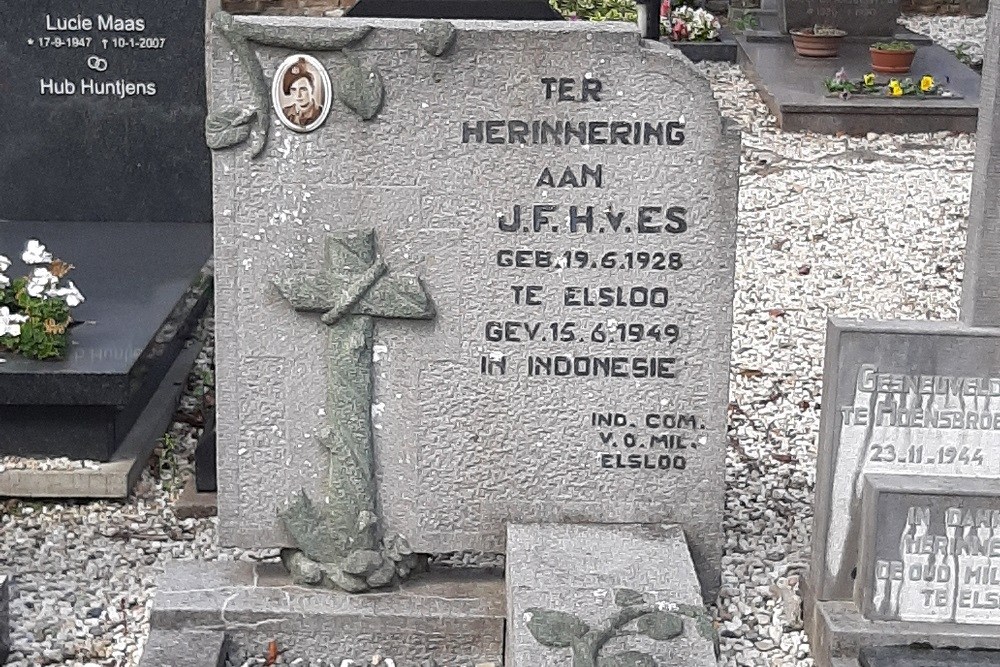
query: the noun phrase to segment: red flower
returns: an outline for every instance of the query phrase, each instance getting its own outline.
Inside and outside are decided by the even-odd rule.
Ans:
[[[671,13],[671,9],[670,0],[662,0],[660,8],[660,17],[669,17]]]

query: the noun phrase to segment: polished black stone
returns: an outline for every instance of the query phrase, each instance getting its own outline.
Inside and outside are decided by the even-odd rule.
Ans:
[[[200,493],[209,493],[217,491],[216,427],[215,410],[213,408],[206,410],[203,432],[198,440],[195,453],[195,478],[196,490]]]
[[[376,17],[451,19],[513,20],[562,20],[562,16],[550,6],[547,0],[360,0],[346,14],[353,17]]]
[[[865,647],[861,652],[859,661],[861,667],[993,667],[1000,665],[1000,651],[965,650],[953,649],[933,649],[904,646]]]
[[[0,220],[211,222],[211,184],[210,157],[203,131],[206,108],[204,52],[204,0],[34,0],[30,2],[0,1]]]
[[[34,361],[3,352],[0,374],[0,454],[38,455],[109,460],[185,343],[187,335],[210,299],[211,280],[200,274],[212,251],[211,226],[199,223],[28,223],[0,222],[0,251],[15,260],[28,237],[40,239],[55,256],[76,266],[69,276],[87,298],[71,314],[83,323],[70,329],[70,347],[63,361]],[[24,274],[28,269],[18,263],[6,272],[13,278]]]

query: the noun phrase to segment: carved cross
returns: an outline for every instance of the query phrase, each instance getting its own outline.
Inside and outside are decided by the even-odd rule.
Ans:
[[[371,419],[372,395],[372,349],[374,318],[432,319],[435,313],[428,294],[417,277],[391,274],[377,251],[374,231],[332,234],[327,237],[324,262],[319,272],[300,271],[273,282],[297,312],[322,313],[321,321],[328,326],[327,393],[326,404],[327,426],[319,436],[331,455],[328,492],[329,505],[321,511],[303,492],[281,516],[303,554],[316,563],[341,563],[359,553],[380,552],[376,510],[377,502],[374,474],[374,448]]]

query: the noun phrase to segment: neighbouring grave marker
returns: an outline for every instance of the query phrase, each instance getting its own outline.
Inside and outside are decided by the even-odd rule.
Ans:
[[[889,37],[895,34],[899,29],[897,22],[900,12],[898,0],[781,0],[778,5],[784,31],[811,27],[818,24],[832,26],[844,30],[850,35],[861,35]]]
[[[246,546],[301,546],[326,568],[327,579],[352,587],[391,577],[389,562],[359,551],[395,552],[370,520],[376,507],[387,540],[398,533],[416,553],[456,550],[504,551],[506,521],[675,522],[684,526],[707,590],[717,585],[721,551],[721,515],[734,241],[736,140],[725,131],[707,83],[667,47],[641,44],[632,25],[457,23],[346,19],[337,21],[221,16],[217,20],[209,139],[215,146],[216,200],[220,514],[224,542]],[[299,51],[314,56],[329,72],[335,94],[326,123],[307,135],[277,125],[267,92],[281,63]],[[324,541],[318,525],[361,525],[361,533],[336,545]],[[323,270],[300,297],[286,287],[300,271]],[[327,331],[341,317],[354,333],[330,346]],[[371,380],[331,399],[335,386],[370,375]],[[401,293],[388,288],[396,275],[411,282]],[[339,247],[359,260],[329,262]]]

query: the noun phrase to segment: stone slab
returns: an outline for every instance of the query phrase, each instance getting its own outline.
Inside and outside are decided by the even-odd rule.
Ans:
[[[811,27],[817,24],[834,26],[852,35],[864,35],[874,37],[885,37],[892,36],[896,30],[900,9],[898,0],[780,0],[778,4],[779,23],[783,32],[796,29]]]
[[[806,619],[806,628],[810,641],[811,653],[817,667],[833,667],[836,660],[857,660],[863,649],[879,646],[916,645],[932,648],[946,648],[990,650],[1000,650],[1000,626],[973,626],[944,623],[871,621],[861,615],[852,601],[816,601]]]
[[[212,517],[217,515],[217,494],[213,492],[202,492],[197,490],[195,478],[193,477],[188,479],[181,494],[173,506],[173,512],[179,519]]]
[[[812,593],[820,600],[853,600],[854,585],[853,572],[858,565],[863,483],[868,474],[901,474],[948,479],[957,485],[966,479],[997,480],[1000,476],[1000,412],[994,425],[993,416],[1000,388],[1000,329],[969,328],[957,323],[929,322],[863,322],[833,318],[828,322],[820,433],[819,437],[810,574]],[[970,392],[960,396],[948,392]]]
[[[860,663],[861,667],[993,667],[1000,664],[1000,652],[990,651],[933,649],[899,646],[870,647],[861,652]]]
[[[715,42],[684,42],[668,43],[682,52],[691,62],[713,61],[735,63],[738,57],[738,48],[735,37],[728,28],[723,27],[720,31],[720,40]]]
[[[1000,245],[1000,49],[992,48],[984,52],[984,61],[975,164],[974,168],[962,293],[961,320],[967,324],[979,326],[1000,326]],[[988,32],[986,44],[997,44],[1000,40],[1000,4],[993,1],[987,18]]]
[[[205,266],[212,251],[210,226],[201,224],[153,223],[32,223],[0,222],[0,248],[14,260],[29,238],[39,238],[57,257],[76,265],[71,277],[87,298],[72,314],[83,323],[70,330],[70,345],[65,360],[34,361],[6,353],[0,368],[0,417],[6,427],[0,431],[0,454],[51,456],[110,461],[181,350],[186,337],[211,299],[211,270]],[[8,276],[22,276],[28,270],[19,264],[8,269]]]
[[[142,412],[122,441],[112,460],[83,468],[68,470],[6,470],[0,473],[0,497],[39,498],[92,498],[125,499],[149,462],[151,454],[169,427],[186,384],[187,377],[201,349],[201,344],[191,344],[179,354]]]
[[[0,664],[4,663],[9,653],[11,647],[9,606],[10,598],[10,583],[9,576],[4,574],[0,574]]]
[[[684,524],[706,589],[719,585],[736,190],[737,137],[725,128],[708,84],[674,48],[640,39],[635,26],[610,22],[456,22],[455,46],[438,60],[418,45],[416,21],[235,17],[238,23],[292,34],[309,25],[344,31],[376,26],[351,52],[381,71],[386,97],[377,118],[367,122],[337,103],[323,127],[307,135],[276,128],[260,158],[250,161],[246,145],[215,153],[216,199],[219,485],[220,540],[248,547],[291,545],[277,513],[299,489],[324,499],[330,455],[317,436],[327,425],[327,328],[314,313],[297,313],[271,284],[306,266],[320,266],[330,233],[374,229],[379,251],[393,274],[419,276],[437,312],[432,322],[379,319],[374,331],[374,437],[379,500],[388,531],[404,535],[416,551],[504,551],[506,521],[678,522]],[[485,137],[489,118],[605,123],[618,118],[652,123],[653,133],[636,145],[589,143],[508,144],[509,133]],[[252,104],[249,81],[224,41],[213,42],[213,108]],[[672,307],[583,305],[583,287],[613,292],[670,295]],[[602,86],[601,101],[559,101],[541,79],[574,78],[579,92],[585,75]],[[582,162],[602,166],[602,187],[557,187],[566,167]],[[291,52],[265,48],[259,52],[268,77]],[[540,289],[538,306],[515,302],[513,287]],[[517,333],[518,321],[542,325],[533,343]],[[344,67],[341,53],[316,54],[335,74]],[[514,251],[527,251],[533,267],[505,266]],[[597,376],[560,375],[579,360]],[[585,217],[588,204],[595,219],[568,225],[569,206]],[[635,343],[620,340],[625,323],[639,325]],[[664,218],[671,207],[688,218],[682,226]],[[664,374],[642,371],[649,358],[658,358]],[[669,122],[685,136],[665,137]],[[523,206],[522,224],[514,225],[516,206]],[[547,187],[545,169],[560,171]],[[672,270],[665,249],[679,254]]]
[[[433,571],[404,583],[399,589],[356,595],[295,586],[280,563],[207,562],[170,562],[161,577],[151,613],[151,628],[162,631],[189,630],[226,632],[234,651],[250,649],[257,652],[272,639],[289,655],[330,661],[337,665],[347,658],[365,665],[375,653],[394,660],[399,666],[419,664],[432,658],[443,667],[492,662],[502,664],[505,609],[503,581],[499,573],[460,571]]]
[[[506,576],[508,610],[507,665],[515,667],[569,667],[580,663],[584,655],[595,655],[611,664],[641,664],[639,652],[662,667],[705,667],[717,665],[714,628],[703,607],[701,590],[681,526],[673,525],[511,524],[508,528]],[[631,651],[632,661],[609,662]]]
[[[942,47],[934,45],[922,46],[918,49],[912,70],[915,77],[930,72],[939,81],[948,81],[948,87],[956,93],[956,98],[917,101],[905,98],[894,100],[856,96],[848,100],[828,97],[822,81],[843,67],[851,78],[859,78],[871,70],[868,42],[847,42],[842,45],[839,58],[833,59],[804,58],[796,55],[787,37],[777,41],[751,40],[748,36],[738,35],[739,61],[782,128],[787,131],[810,131],[823,134],[916,133],[944,131],[975,132],[978,112],[980,76]]]
[[[220,631],[210,632],[183,630],[166,630],[154,629],[149,634],[139,662],[139,667],[176,667],[181,664],[187,667],[224,667],[226,663],[226,654],[228,643],[225,633]]]
[[[195,456],[195,485],[198,493],[213,493],[217,491],[217,439],[215,409],[203,404],[204,426],[196,447]]]
[[[1000,480],[932,478],[914,475],[873,475],[866,475],[862,497],[862,534],[858,572],[855,588],[855,601],[864,616],[873,620],[947,622],[961,624],[997,624],[1000,607]]]
[[[39,0],[30,4],[0,3],[0,81],[4,82],[0,109],[0,220],[211,222],[211,180],[209,156],[203,137],[205,109],[204,42],[205,0],[178,0],[168,3],[151,0]]]
[[[346,14],[352,17],[406,18],[451,19],[507,20],[563,20],[562,15],[551,7],[547,0],[359,0]]]

